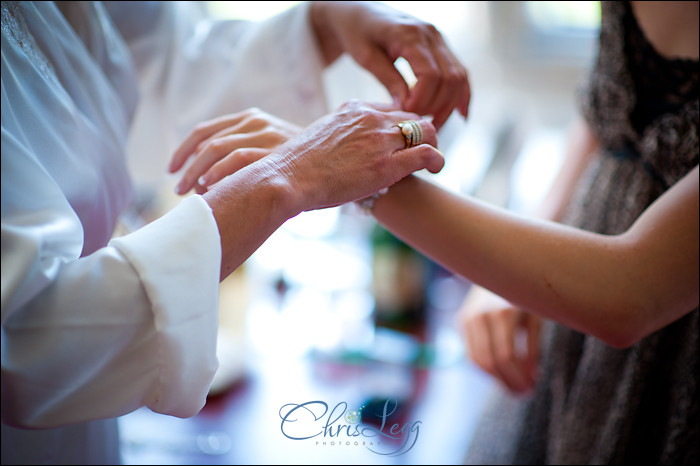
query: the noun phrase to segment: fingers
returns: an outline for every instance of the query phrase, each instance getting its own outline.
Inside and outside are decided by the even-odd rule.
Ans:
[[[213,183],[214,174],[209,175],[208,171],[218,162],[226,157],[231,159],[225,165],[235,167],[252,156],[257,151],[247,152],[241,150],[245,148],[259,148],[266,149],[270,146],[274,146],[279,141],[269,142],[270,135],[258,133],[250,134],[234,134],[213,139],[199,151],[193,161],[183,175],[176,188],[176,193],[183,194],[187,192],[197,184],[205,187]],[[233,163],[232,159],[241,160],[241,163]],[[222,166],[219,166],[215,172],[218,173]],[[248,164],[246,163],[237,169]],[[269,153],[268,149],[265,153]]]
[[[243,111],[213,119],[199,124],[181,144],[174,153],[168,168],[169,172],[173,173],[181,169],[190,157],[202,151],[204,147],[213,142],[226,136],[241,133],[255,133],[262,132],[266,128],[273,127],[278,134],[277,144],[296,134],[300,131],[299,127],[264,112],[257,108],[250,108]]]
[[[323,146],[322,140],[328,139],[323,160],[319,160],[321,166],[328,164],[328,158],[339,156],[335,152],[348,151],[340,145],[342,139],[357,140],[360,145],[371,145],[372,150],[363,155],[364,162],[359,160],[354,169],[361,170],[374,164],[374,173],[379,174],[384,170],[385,185],[393,183],[418,170],[425,169],[437,174],[444,166],[444,156],[434,148],[438,145],[436,131],[430,120],[421,118],[416,114],[399,110],[394,106],[386,104],[368,104],[358,101],[352,101],[342,105],[338,113],[328,115],[325,119],[330,127],[338,127],[328,133],[328,127],[311,138]],[[274,149],[294,136],[299,129],[268,115],[253,117],[243,114],[214,120],[199,126],[183,144],[174,158],[174,167],[184,163],[182,157],[193,158],[175,189],[178,194],[183,194],[194,188],[198,193],[205,192],[208,187],[234,172],[270,154]],[[406,138],[397,123],[407,120],[417,123],[417,128],[411,127],[421,142],[414,147],[406,148]],[[182,156],[191,149],[193,155]],[[306,157],[305,152],[301,152],[300,156]],[[346,157],[342,163],[350,162]],[[330,139],[338,139],[333,144]],[[325,123],[319,122],[320,128]]]
[[[445,43],[441,34],[433,25],[377,2],[328,2],[333,8],[315,8],[316,12],[325,10],[325,21],[315,23],[326,25],[321,36],[327,38],[321,45],[333,44],[333,57],[343,51],[349,53],[357,63],[372,73],[386,88],[403,109],[422,115],[431,115],[434,119],[434,124],[438,130],[456,108],[466,118],[470,95],[467,72]],[[408,62],[417,80],[412,90],[394,65],[401,56]]]
[[[207,187],[212,185],[229,175],[264,157],[270,153],[272,149],[254,148],[244,148],[235,150],[218,162],[213,165],[206,173],[199,178],[198,184]]]
[[[417,170],[426,169],[432,173],[438,173],[444,167],[445,161],[443,154],[437,148],[437,136],[436,129],[429,120],[421,118],[417,119],[412,119],[420,128],[421,143],[415,146],[402,149],[393,153],[392,158],[397,159],[397,166],[401,168],[404,173],[403,175],[399,175],[399,179]],[[400,135],[401,142],[405,148],[407,141],[406,136],[403,134],[402,129],[396,126],[397,134]],[[394,112],[400,114],[404,112]]]
[[[447,120],[455,107],[466,119],[469,100],[469,86],[466,71],[453,55],[445,48],[443,43],[443,46],[436,46],[436,60],[440,68],[443,81],[435,95],[434,100],[431,104],[435,110],[433,112],[433,124],[439,129]],[[444,48],[447,53],[439,53],[438,51]]]
[[[443,154],[433,147],[427,144],[422,144],[417,146],[395,152],[390,156],[396,159],[396,166],[399,170],[400,174],[395,178],[400,179],[418,170],[426,169],[432,173],[437,173],[441,171],[444,166],[445,162]]]
[[[200,142],[197,146],[195,150],[196,153],[200,152],[205,146],[215,140],[231,135],[242,133],[251,133],[261,131],[265,128],[266,122],[261,118],[256,118],[246,117],[231,126],[228,126],[222,129]]]
[[[466,317],[463,326],[470,359],[483,370],[492,375],[497,374],[495,361],[493,355],[489,328],[486,319],[480,318]]]
[[[427,144],[436,148],[438,143],[437,138],[437,132],[430,120],[422,118],[414,119],[410,118],[402,121],[412,121],[418,124],[419,128],[418,133],[420,134],[413,136],[420,138],[420,144]],[[396,126],[398,134],[400,134],[405,147],[408,142],[407,137],[403,132],[403,129],[398,126],[398,123]]]
[[[415,85],[411,90],[407,99],[402,102],[402,106],[405,110],[414,112],[423,115],[433,115],[433,103],[440,86],[441,76],[442,71],[434,55],[426,44],[417,43],[415,44],[406,44],[405,50],[401,54],[409,63],[417,80]]]
[[[529,313],[524,313],[523,315],[525,322],[523,326],[527,333],[527,351],[525,357],[525,370],[532,384],[535,383],[539,375],[540,341],[540,336],[542,324],[542,320],[539,317]]]
[[[169,173],[174,173],[182,168],[187,159],[195,152],[198,145],[203,141],[220,131],[237,124],[251,114],[251,109],[231,115],[226,115],[198,124],[193,130],[175,151],[171,159],[168,169]]]
[[[392,120],[392,130],[395,130],[396,138],[399,143],[396,148],[405,148],[406,141],[401,130],[398,126],[399,122],[413,120],[419,124],[422,135],[422,143],[430,145],[437,148],[438,142],[436,129],[429,118],[423,118],[418,114],[398,109],[394,104],[381,103],[375,102],[364,102],[356,100],[346,102],[342,105],[339,110],[344,110],[355,111],[359,109],[360,111],[372,109],[387,114]]]
[[[222,168],[227,167],[235,171],[269,153],[271,149],[285,142],[298,134],[302,130],[298,126],[255,108],[250,108],[245,111],[211,120],[198,125],[174,153],[169,169],[171,172],[181,169],[189,158],[194,158],[175,189],[178,194],[183,194],[193,188],[199,193],[206,191],[206,187],[234,171],[225,174],[221,172]],[[225,158],[227,159],[225,163],[217,164]]]
[[[524,393],[532,388],[537,378],[536,368],[539,357],[539,336],[541,321],[538,317],[527,313],[508,304],[490,308],[487,301],[471,300],[461,312],[461,323],[466,340],[469,357],[482,369],[496,378],[510,390],[516,393]],[[524,332],[527,339],[528,348],[524,355],[520,352],[517,342]],[[491,304],[497,304],[494,300]]]
[[[516,340],[517,336],[519,315],[510,309],[506,309],[496,313],[491,321],[491,350],[494,355],[495,365],[495,369],[502,382],[512,391],[519,393],[524,392],[531,388],[531,383],[524,364],[516,350]]]
[[[424,115],[434,115],[433,124],[439,130],[455,108],[465,117],[467,116],[470,94],[467,72],[461,64],[448,48],[439,32],[433,27],[428,25],[423,28],[423,42],[406,43],[401,51],[402,55],[409,63],[417,79],[416,85],[410,92],[408,100],[404,101],[403,109]]]
[[[408,87],[403,77],[393,64],[393,60],[381,49],[376,47],[368,47],[364,52],[363,57],[356,57],[356,62],[373,74],[388,91],[392,97],[396,102],[405,102],[409,93]]]

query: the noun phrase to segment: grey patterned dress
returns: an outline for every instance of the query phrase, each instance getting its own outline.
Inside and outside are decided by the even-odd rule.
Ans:
[[[475,464],[699,464],[698,368],[698,308],[627,349],[615,349],[595,338],[553,323],[546,326],[543,333],[542,372],[532,398],[514,398],[499,388],[490,401],[470,447],[466,463]],[[565,222],[584,229],[607,234],[623,233],[655,199],[698,164],[698,61],[667,59],[657,53],[643,35],[627,2],[604,2],[599,55],[582,103],[584,116],[602,144],[602,154],[588,168],[569,207]]]

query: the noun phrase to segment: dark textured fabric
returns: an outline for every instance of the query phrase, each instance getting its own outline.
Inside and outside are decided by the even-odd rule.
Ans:
[[[614,349],[599,340],[553,323],[546,324],[543,336],[542,374],[531,399],[517,399],[499,388],[490,401],[472,442],[466,462],[477,464],[609,464],[625,463],[662,464],[698,464],[700,440],[698,410],[698,361],[699,313],[698,309],[626,349]],[[644,36],[627,2],[604,2],[599,55],[582,101],[583,114],[604,148],[582,178],[568,210],[564,223],[600,233],[613,234],[624,232],[654,200],[698,164],[698,61],[667,59],[658,54]]]

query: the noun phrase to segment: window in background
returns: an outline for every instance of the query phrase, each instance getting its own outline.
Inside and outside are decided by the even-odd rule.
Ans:
[[[528,28],[527,41],[523,43],[530,48],[530,55],[553,57],[560,60],[578,61],[587,56],[592,44],[597,37],[601,18],[600,1],[533,1],[531,2],[521,2],[524,27]]]
[[[601,18],[600,1],[531,1],[527,2],[490,2],[491,21],[493,32],[491,49],[504,79],[491,89],[495,94],[502,88],[507,96],[508,107],[503,113],[505,124],[511,126],[510,134],[505,126],[501,132],[511,144],[504,144],[516,152],[512,158],[506,153],[495,153],[492,166],[507,166],[510,181],[505,203],[510,209],[523,212],[531,212],[536,209],[545,195],[563,159],[566,143],[566,130],[577,111],[577,93],[584,84],[596,50]],[[505,175],[490,173],[487,169],[486,179],[502,180]]]
[[[221,19],[261,21],[284,11],[302,2],[300,1],[208,1],[207,5],[210,12],[214,17]]]
[[[528,19],[535,28],[541,31],[563,33],[567,34],[582,33],[588,35],[592,31],[597,30],[601,20],[600,1],[560,1],[556,2],[544,1],[531,1],[524,4],[526,14]]]

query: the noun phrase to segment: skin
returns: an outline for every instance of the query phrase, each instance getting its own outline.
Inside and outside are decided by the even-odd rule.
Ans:
[[[432,115],[435,127],[439,130],[455,108],[466,118],[468,111],[470,91],[466,70],[448,48],[438,30],[432,25],[379,3],[369,2],[314,2],[311,6],[311,17],[326,63],[330,64],[344,52],[349,53],[357,63],[372,73],[385,86],[396,102],[402,109],[423,115]],[[408,61],[417,80],[415,87],[410,90],[402,77],[393,64],[401,56]]]
[[[540,349],[539,339],[542,322],[540,317],[517,307],[494,293],[477,285],[473,285],[468,294],[457,316],[457,325],[462,330],[469,357],[482,369],[495,377],[512,392],[521,393],[529,391],[537,380]],[[570,198],[577,180],[587,165],[596,155],[600,145],[582,118],[574,122],[569,132],[567,154],[560,170],[541,206],[535,214],[536,218],[555,221],[559,220]],[[517,338],[525,339],[525,348],[518,351]]]
[[[214,184],[226,176],[269,154],[276,148],[301,132],[302,128],[266,113],[256,108],[252,108],[238,113],[224,116],[198,124],[176,150],[170,162],[169,172],[177,172],[191,156],[193,161],[186,169],[176,188],[177,194],[183,194],[193,188],[200,194],[206,192],[206,187]]]
[[[549,220],[525,218],[466,197],[455,196],[424,180],[409,175],[397,183],[375,203],[374,216],[386,227],[407,242],[450,269],[468,278],[481,287],[475,290],[488,289],[504,298],[496,301],[494,293],[487,294],[487,299],[468,300],[462,315],[471,355],[477,362],[515,391],[527,390],[535,381],[540,318],[550,318],[570,327],[599,338],[614,347],[624,348],[681,317],[698,306],[698,166],[650,206],[630,229],[619,235],[601,235],[561,225]],[[649,37],[658,52],[670,57],[697,58],[697,2],[678,2],[676,16],[652,12],[642,13],[637,4],[633,5],[642,27],[646,32],[651,21],[666,21],[666,30],[675,24],[690,22],[689,33],[675,32],[672,40],[656,42],[654,34]],[[541,215],[545,219],[556,219],[586,161],[595,151],[597,142],[583,126],[574,138],[571,155],[555,187],[555,193]],[[526,330],[528,345],[525,356],[519,355],[514,342],[519,329]],[[273,119],[269,119],[268,131],[284,132]],[[386,130],[401,137],[394,126]],[[256,147],[254,138],[248,141],[249,147]],[[201,142],[216,133],[211,131]],[[686,44],[691,38],[696,46]]]
[[[222,252],[221,280],[239,266],[285,221],[303,211],[330,207],[364,198],[420,169],[439,172],[444,164],[444,157],[433,147],[437,144],[435,128],[426,120],[421,121],[425,144],[406,149],[404,139],[396,126],[398,122],[407,119],[417,119],[417,115],[380,105],[372,106],[354,101],[345,105],[337,112],[321,118],[298,135],[270,152],[267,156],[249,164],[214,185],[202,196],[212,209],[220,232]],[[200,126],[185,142],[196,147],[221,129],[214,123]]]
[[[597,337],[614,347],[623,348],[678,319],[698,306],[698,171],[697,167],[645,211],[631,228],[621,235],[605,236],[549,222],[521,217],[470,198],[456,196],[412,175],[396,185],[375,204],[374,215],[382,224],[405,241],[451,270],[496,293],[515,305],[542,317],[554,319],[566,326]]]
[[[540,318],[535,314],[527,312],[481,287],[476,287],[468,295],[459,313],[459,323],[466,338],[469,355],[475,363],[513,392],[526,392],[533,386],[537,378],[537,364],[539,357],[539,342]],[[698,59],[698,2],[630,2],[638,23],[655,50],[667,58]],[[571,193],[567,186],[572,186],[596,148],[597,142],[588,129],[580,123],[571,140],[570,150],[563,171],[547,197],[539,218],[557,220]],[[523,334],[527,342],[527,349],[522,355],[515,350],[515,341],[519,334]]]
[[[388,193],[377,200],[373,212],[377,220],[400,238],[448,268],[501,296],[515,307],[597,337],[615,347],[624,348],[685,315],[698,305],[699,184],[698,166],[654,202],[626,232],[618,235],[601,235],[547,221],[520,216],[469,197],[457,196],[410,174],[423,166],[434,172],[442,168],[443,160],[436,150],[425,144],[408,149],[395,123],[416,116],[381,106],[373,108],[355,101],[341,113],[327,116],[265,157],[250,164],[214,185],[204,196],[213,209],[222,234],[222,278],[241,263],[283,222],[301,211],[337,205],[362,198],[392,184]],[[489,344],[472,343],[479,348],[500,354],[501,360],[511,358],[513,330],[520,321],[512,316],[488,322]],[[577,156],[564,170],[564,179],[575,178],[584,164]],[[576,146],[584,156],[593,152],[594,141],[585,142],[586,128]],[[425,120],[420,120],[427,142],[435,143],[435,129]],[[560,182],[567,193],[572,183]],[[555,213],[560,207],[556,203],[549,207]],[[222,130],[213,123],[212,134]],[[205,131],[200,136],[202,141],[210,137]],[[507,328],[499,328],[499,322],[508,322]],[[528,381],[513,383],[517,389]],[[231,216],[231,206],[236,205],[237,212]],[[245,225],[237,221],[246,217]]]
[[[698,42],[699,28],[698,16],[699,12],[699,1],[632,1],[631,5],[637,21],[648,40],[661,55],[671,59],[676,58],[697,60],[700,46]]]
[[[432,124],[438,131],[455,109],[466,118],[470,96],[469,83],[466,70],[446,45],[439,31],[432,25],[379,3],[371,2],[313,2],[310,7],[310,21],[317,38],[320,51],[328,66],[343,53],[347,53],[359,64],[375,75],[393,97],[396,106],[419,115],[432,116]],[[201,194],[210,186],[225,176],[270,153],[273,148],[300,132],[300,127],[253,109],[199,124],[173,155],[168,169],[172,173],[179,171],[192,159],[176,189],[177,194],[183,194],[192,189]],[[415,86],[411,90],[393,64],[401,56],[409,62],[417,79]]]

